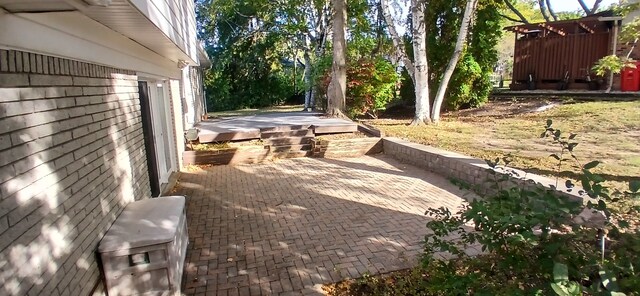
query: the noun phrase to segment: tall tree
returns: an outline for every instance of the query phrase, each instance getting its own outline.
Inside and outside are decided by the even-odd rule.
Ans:
[[[346,95],[346,37],[347,11],[346,0],[334,0],[334,4],[333,33],[332,37],[333,45],[333,56],[331,80],[328,89],[328,100],[327,115],[334,117],[344,117],[343,111],[345,107]]]
[[[415,108],[416,106],[415,115],[411,125],[419,125],[431,122],[430,113],[428,74],[428,69],[426,43],[426,30],[424,18],[425,5],[423,1],[415,0],[411,0],[410,8],[411,14],[411,35],[413,51],[413,62],[409,59],[404,47],[404,43],[398,33],[390,11],[390,5],[389,0],[381,0],[381,8],[398,57],[401,59],[411,78],[414,85],[414,90],[416,99]]]
[[[440,118],[440,113],[449,82],[462,53],[464,45],[467,39],[467,35],[470,24],[471,23],[479,0],[467,0],[463,18],[459,31],[454,51],[450,59],[442,78],[434,100],[433,108],[431,118],[434,122],[438,122]]]

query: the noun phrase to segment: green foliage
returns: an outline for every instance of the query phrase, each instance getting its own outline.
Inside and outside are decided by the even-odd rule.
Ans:
[[[498,60],[498,54],[496,47],[502,34],[501,11],[503,5],[501,1],[482,1],[479,5],[474,24],[471,28],[467,44],[452,77],[445,100],[445,107],[449,109],[458,109],[462,107],[475,107],[485,103],[492,89],[490,77]],[[451,1],[439,0],[437,1],[429,1],[429,8],[425,15],[425,21],[427,25],[428,51],[428,58],[431,74],[429,82],[431,86],[431,97],[435,96],[439,83],[453,52],[466,1],[461,0]]]
[[[399,81],[399,77],[392,64],[381,58],[373,59],[375,60],[363,58],[354,62],[348,63],[347,76],[347,93],[346,100],[347,114],[353,118],[358,116],[367,115],[377,119],[379,111],[385,110],[387,104],[394,98],[396,85]]]
[[[637,67],[632,59],[622,58],[615,55],[609,55],[602,58],[594,65],[592,69],[597,76],[603,76],[611,72],[615,74],[619,74],[626,67],[633,68]]]
[[[245,108],[256,108],[280,104],[295,93],[293,85],[300,83],[303,68],[299,67],[295,76],[293,69],[295,52],[294,45],[288,35],[290,30],[300,29],[289,21],[290,8],[301,1],[290,1],[290,7],[266,0],[246,1],[218,0],[201,0],[196,2],[199,32],[200,38],[206,41],[207,49],[214,65],[205,75],[205,86],[209,111],[218,111]]]
[[[512,181],[519,176],[508,169],[509,157],[488,161],[492,178],[491,194],[471,201],[456,214],[445,208],[429,209],[426,214],[434,219],[426,224],[432,233],[426,236],[423,264],[425,272],[430,275],[428,289],[436,295],[461,294],[494,295],[579,295],[623,295],[615,293],[636,293],[640,288],[640,273],[637,269],[640,264],[638,230],[621,231],[629,224],[615,211],[615,205],[626,199],[637,197],[638,184],[632,183],[627,192],[611,192],[603,183],[603,178],[591,172],[600,162],[594,161],[581,165],[573,151],[577,144],[575,134],[563,135],[561,131],[554,128],[549,119],[541,136],[550,139],[559,151],[551,156],[558,161],[559,170],[564,162],[573,161],[582,172],[581,184],[583,188],[580,192],[587,200],[587,205],[557,191],[528,186],[524,183]],[[591,225],[577,218],[584,208],[604,213],[606,219],[600,224]],[[475,257],[468,256],[465,252],[469,246],[479,246],[485,254]],[[439,259],[443,252],[452,255],[458,259],[450,261]],[[609,245],[604,254],[601,249],[603,240]],[[567,189],[574,190],[574,185],[568,180]],[[638,209],[634,206],[627,214],[636,213]]]
[[[391,63],[379,55],[372,56],[372,52],[377,51],[381,53],[390,52],[391,48],[387,40],[381,44],[376,38],[355,37],[348,43],[347,76],[346,114],[353,118],[361,116],[366,116],[376,118],[379,112],[385,109],[387,104],[395,98],[395,92],[401,78]],[[329,84],[332,59],[330,55],[326,55],[317,60],[313,67],[314,71],[314,82],[321,86],[318,93],[320,104],[324,105],[326,91]]]

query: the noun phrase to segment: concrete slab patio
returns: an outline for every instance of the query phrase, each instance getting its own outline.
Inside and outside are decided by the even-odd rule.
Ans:
[[[375,274],[404,269],[415,265],[422,248],[422,240],[427,231],[425,225],[428,220],[424,213],[427,208],[445,206],[453,209],[459,206],[468,192],[461,190],[442,177],[415,167],[401,163],[387,156],[378,155],[349,159],[322,159],[300,158],[256,165],[216,166],[193,172],[182,172],[176,194],[187,195],[187,212],[190,242],[185,266],[184,293],[188,295],[322,295],[321,285],[342,280],[347,277],[356,278],[368,271]]]
[[[315,134],[321,134],[347,132],[353,132],[357,131],[357,124],[351,121],[337,118],[323,118],[321,113],[295,112],[288,112],[286,113],[269,113],[220,119],[213,119],[204,121],[197,123],[195,127],[199,129],[199,142],[204,143],[219,141],[228,141],[237,140],[260,139],[261,132],[286,131],[294,129],[312,129]]]

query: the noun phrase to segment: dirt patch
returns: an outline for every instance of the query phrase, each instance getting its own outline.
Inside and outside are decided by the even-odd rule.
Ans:
[[[543,112],[560,105],[564,103],[562,101],[536,100],[530,99],[532,100],[508,100],[492,101],[479,108],[474,108],[451,112],[447,112],[444,116],[457,117],[481,117],[504,118],[516,116],[528,113],[532,113]]]

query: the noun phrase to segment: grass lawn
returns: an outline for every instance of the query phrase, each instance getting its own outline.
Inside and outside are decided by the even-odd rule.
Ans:
[[[552,119],[555,127],[560,129],[568,136],[570,132],[578,134],[576,140],[580,143],[574,151],[583,164],[594,159],[603,162],[598,171],[616,187],[623,189],[621,182],[640,177],[640,102],[548,102],[541,100],[528,100],[526,101],[499,101],[491,102],[481,108],[444,114],[440,124],[416,127],[407,126],[411,119],[398,114],[391,115],[392,118],[373,120],[368,122],[385,131],[388,136],[397,137],[461,153],[483,159],[494,159],[508,154],[512,155],[513,161],[512,166],[543,175],[557,175],[557,162],[548,156],[552,153],[558,152],[557,148],[550,145],[550,139],[541,139],[540,135],[544,130],[546,119]],[[548,104],[554,106],[544,111],[539,110]],[[573,170],[568,165],[559,171]],[[564,178],[576,175],[564,174]]]
[[[259,109],[244,109],[228,111],[212,112],[208,113],[209,118],[215,119],[216,118],[221,118],[239,116],[247,116],[268,113],[278,113],[291,112],[302,111],[304,106],[302,105],[284,105],[282,106],[277,106]]]

